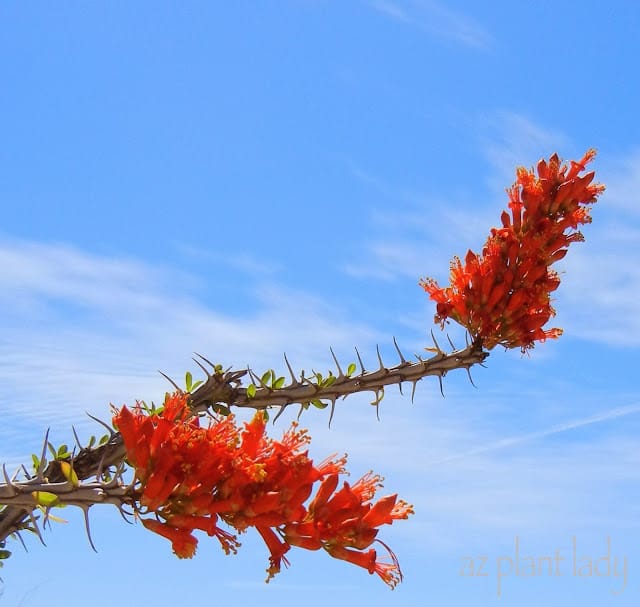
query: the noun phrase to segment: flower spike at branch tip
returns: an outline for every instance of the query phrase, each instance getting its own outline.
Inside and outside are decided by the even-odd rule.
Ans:
[[[545,325],[555,314],[549,295],[561,284],[557,272],[550,269],[553,264],[564,257],[571,243],[584,240],[577,227],[591,221],[589,205],[595,203],[605,186],[593,183],[594,172],[580,175],[595,155],[595,150],[589,150],[580,161],[562,165],[556,153],[547,161],[541,160],[535,170],[517,169],[515,185],[507,189],[509,211],[501,214],[501,227],[492,228],[480,255],[468,250],[463,262],[456,256],[451,263],[450,286],[442,288],[431,278],[421,279],[420,284],[436,304],[435,322],[442,326],[450,319],[462,325],[471,336],[472,343],[477,342],[489,350],[499,344],[507,348],[520,348],[524,354],[538,342],[559,337],[563,331],[558,328],[545,329]]]

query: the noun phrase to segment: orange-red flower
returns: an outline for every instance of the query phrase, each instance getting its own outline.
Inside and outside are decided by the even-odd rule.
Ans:
[[[593,183],[594,171],[581,175],[595,155],[595,150],[589,150],[579,162],[571,161],[570,165],[562,164],[557,154],[538,163],[536,172],[519,167],[515,184],[508,189],[510,214],[504,211],[501,216],[502,227],[492,229],[480,256],[469,250],[463,262],[457,257],[452,260],[450,286],[442,288],[431,278],[423,279],[420,284],[437,304],[435,322],[442,324],[450,318],[462,325],[489,350],[499,344],[509,348],[520,347],[523,351],[533,347],[535,342],[558,337],[562,332],[560,328],[543,329],[555,312],[551,304],[550,293],[559,287],[560,279],[550,266],[564,257],[570,244],[584,239],[576,227],[591,221],[588,206],[596,201],[604,186]]]
[[[266,416],[259,411],[250,422],[238,427],[233,416],[217,417],[205,428],[189,411],[188,395],[179,392],[167,396],[162,411],[149,415],[139,407],[130,410],[125,406],[115,411],[113,422],[122,435],[129,461],[135,469],[136,478],[135,509],[147,528],[170,540],[175,554],[181,558],[191,558],[198,544],[193,532],[199,530],[217,538],[226,553],[235,552],[239,545],[236,535],[222,529],[218,523],[224,523],[239,533],[253,526],[265,541],[270,553],[269,579],[279,571],[286,552],[293,546],[315,550],[323,548],[332,556],[363,566],[371,573],[376,573],[392,587],[401,579],[398,563],[390,549],[391,564],[377,561],[375,550],[367,550],[376,539],[379,526],[407,516],[413,511],[410,506],[393,495],[371,502],[381,479],[371,473],[350,486],[347,482],[337,491],[339,475],[344,473],[345,458],[332,457],[317,465],[309,458],[306,448],[310,440],[308,434],[294,423],[279,442],[265,435]],[[306,507],[316,483],[320,483],[315,496]]]

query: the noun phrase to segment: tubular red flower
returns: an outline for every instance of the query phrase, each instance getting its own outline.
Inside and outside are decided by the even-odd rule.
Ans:
[[[239,533],[254,526],[265,542],[270,553],[269,579],[279,571],[282,563],[288,564],[284,556],[292,545],[312,550],[323,548],[330,554],[341,554],[343,548],[358,554],[369,547],[376,538],[379,526],[412,514],[411,506],[393,496],[387,496],[375,503],[371,501],[382,479],[370,472],[352,485],[345,483],[338,491],[339,475],[345,472],[346,458],[333,456],[316,465],[308,456],[306,448],[310,441],[308,434],[294,423],[279,442],[265,436],[266,416],[259,411],[250,422],[239,427],[232,416],[214,418],[208,427],[201,427],[198,419],[190,413],[187,394],[177,392],[167,396],[163,408],[152,415],[138,406],[130,411],[126,406],[114,412],[113,423],[121,432],[129,461],[136,471],[135,510],[147,528],[169,539],[177,556],[188,559],[194,554],[198,542],[193,533],[197,529],[217,538],[226,554],[235,552],[239,545],[236,536],[221,529],[218,523],[224,523]],[[391,585],[397,584],[399,569],[373,562],[366,566]],[[344,560],[361,563],[367,556],[350,556]],[[308,507],[304,504],[311,496],[317,482],[319,486]]]
[[[435,280],[427,278],[419,282],[436,304],[435,322],[443,325],[450,318],[463,326],[488,350],[500,344],[507,348],[519,347],[524,351],[533,347],[535,342],[558,337],[561,329],[541,329],[555,313],[551,305],[550,293],[558,287],[558,275],[549,268],[565,256],[571,243],[583,240],[582,233],[575,231],[577,227],[591,221],[588,205],[595,202],[604,189],[601,184],[593,184],[594,172],[580,175],[596,153],[590,149],[579,162],[563,165],[556,154],[538,163],[536,171],[517,168],[515,185],[507,189],[509,213],[503,210],[501,217],[502,228],[493,228],[480,256],[470,251],[466,255],[464,265],[456,256],[451,265],[450,286],[441,288]]]

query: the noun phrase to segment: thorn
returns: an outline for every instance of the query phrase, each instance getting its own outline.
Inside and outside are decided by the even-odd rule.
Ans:
[[[9,477],[6,469],[6,465],[4,464],[3,463],[2,468],[4,477],[6,485],[12,490],[12,495],[16,495],[17,491],[13,483]]]
[[[122,506],[122,504],[119,504],[116,506],[118,511],[123,519],[127,524],[133,524],[133,521],[129,520],[126,516],[133,516],[130,514],[125,512]]]
[[[380,368],[380,370],[385,369],[384,363],[383,363],[380,352],[379,345],[376,345],[377,357],[379,362]]]
[[[361,369],[361,374],[367,373],[366,372],[360,354],[356,346],[355,350],[357,355],[358,361],[360,365]]]
[[[477,387],[472,378],[470,371],[470,367],[467,366],[466,369],[470,382],[476,389]]]
[[[331,400],[331,406],[329,418],[328,426],[330,429],[335,410],[336,400],[335,395]]]
[[[42,475],[45,469],[45,461],[46,451],[48,444],[48,439],[50,428],[46,431],[40,458],[38,468],[36,472],[36,476],[40,481],[44,480]]]
[[[111,438],[116,434],[113,429],[109,425],[98,418],[94,416],[87,412],[85,412],[88,417],[89,417],[104,427],[109,433]]]
[[[466,332],[465,333],[465,339],[466,347],[470,346],[469,345],[469,335],[468,331]]]
[[[104,450],[99,461],[96,474],[96,478],[99,480],[103,473],[104,472],[103,467],[106,454],[106,450]]]
[[[263,388],[267,388],[265,389],[271,390],[271,389],[268,385],[263,382],[261,378],[256,375],[251,368],[248,367],[247,369],[251,378],[252,379],[254,384],[258,384]]]
[[[381,401],[384,397],[384,389],[382,388],[378,388],[375,392],[376,398],[371,403],[376,409],[376,415],[377,421],[380,421],[379,410],[379,406]]]
[[[182,389],[169,377],[164,373],[163,372],[158,370],[158,372],[174,386],[178,391],[182,392]]]
[[[210,372],[195,358],[192,357],[192,359],[203,371],[206,374],[207,378],[210,378],[211,376]]]
[[[43,545],[46,547],[46,544],[39,529],[36,518],[34,516],[32,511],[29,512],[29,517],[31,522],[33,526],[33,531],[38,537]]]
[[[332,355],[334,362],[339,373],[338,378],[341,379],[345,376],[344,375],[339,363],[332,348],[330,346],[330,351]]]
[[[412,386],[411,401],[413,405],[415,393],[417,382],[419,380],[413,380],[412,382]]]
[[[436,339],[432,329],[431,330],[431,336],[438,353],[439,354],[443,354],[443,352],[440,347]]]
[[[393,340],[393,342],[400,359],[401,363],[402,364],[406,364],[407,361],[405,359],[399,347],[396,339],[394,335]]]
[[[23,547],[26,552],[28,552],[28,549],[20,532],[21,531],[15,531],[14,534],[19,540]]]
[[[398,382],[398,384],[400,395],[404,396],[403,395],[402,380],[401,378]]]
[[[82,445],[79,439],[78,435],[76,431],[75,426],[72,425],[72,430],[76,443],[81,450],[83,449]]]
[[[456,350],[456,348],[451,339],[448,333],[446,334],[447,338],[451,346],[454,351]]]
[[[251,379],[252,379],[252,383],[254,381],[258,381],[259,384],[259,379],[257,376],[250,367],[247,367],[247,372],[248,372]]]
[[[438,379],[441,393],[442,397],[444,397],[443,386],[442,378],[442,374],[438,374]]]
[[[295,375],[286,355],[286,353],[284,353],[284,359],[292,380],[292,385],[298,385],[298,381]]]
[[[196,352],[193,353],[208,364],[215,370],[216,366],[209,360],[202,355]]]
[[[88,514],[89,508],[90,506],[84,505],[80,506],[83,511],[85,523],[85,527],[87,535],[88,540],[92,549],[97,553],[98,552],[93,542],[91,535]]]
[[[237,387],[242,383],[240,379],[247,374],[247,370],[244,369],[239,371],[229,372],[230,367],[224,374],[225,375],[224,380],[228,383],[235,383]]]
[[[286,405],[282,405],[274,418],[272,423],[275,424],[275,423],[280,416],[281,416],[285,409]]]

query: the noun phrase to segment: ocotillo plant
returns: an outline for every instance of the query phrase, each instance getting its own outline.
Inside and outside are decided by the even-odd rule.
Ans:
[[[3,465],[4,482],[0,486],[0,559],[8,558],[7,539],[27,531],[42,537],[42,527],[56,507],[73,504],[83,510],[90,544],[88,509],[95,504],[114,504],[122,514],[141,521],[146,528],[169,539],[177,557],[192,558],[197,547],[196,529],[217,538],[226,554],[238,550],[237,534],[253,526],[265,542],[270,554],[267,580],[279,571],[291,547],[326,551],[330,556],[357,564],[393,587],[403,578],[394,552],[377,537],[380,525],[409,517],[413,507],[394,494],[374,499],[382,479],[371,472],[352,484],[339,480],[346,471],[346,457],[334,457],[317,464],[307,456],[308,434],[294,422],[278,441],[265,435],[267,418],[276,419],[289,406],[330,408],[330,422],[337,400],[361,391],[373,391],[378,406],[388,385],[411,384],[413,398],[418,380],[434,374],[440,381],[449,371],[481,365],[496,345],[528,351],[538,342],[561,335],[561,329],[545,327],[554,314],[550,297],[561,281],[551,266],[566,255],[569,244],[583,239],[577,227],[590,221],[589,207],[605,187],[593,183],[594,172],[584,173],[595,152],[589,150],[580,161],[563,164],[556,154],[539,162],[535,170],[518,169],[516,183],[508,189],[509,209],[501,214],[502,227],[493,228],[480,254],[468,251],[463,262],[457,257],[451,263],[451,284],[443,289],[430,277],[419,282],[436,304],[435,322],[443,325],[453,319],[467,330],[469,340],[465,349],[444,351],[433,337],[432,357],[407,360],[394,340],[399,360],[394,366],[385,365],[379,352],[376,369],[367,371],[357,350],[357,363],[342,366],[331,350],[335,367],[325,375],[296,373],[285,356],[289,378],[278,377],[274,371],[235,370],[211,363],[201,354],[195,360],[205,378],[195,383],[189,372],[183,389],[167,377],[175,389],[158,408],[139,401],[134,407],[113,408],[110,431],[97,445],[95,439],[73,451],[52,444],[46,435],[41,455],[33,457],[32,468],[23,467],[10,477]],[[233,415],[234,408],[250,408],[257,411],[251,421],[240,426]],[[373,543],[382,545],[389,559],[380,561]]]

